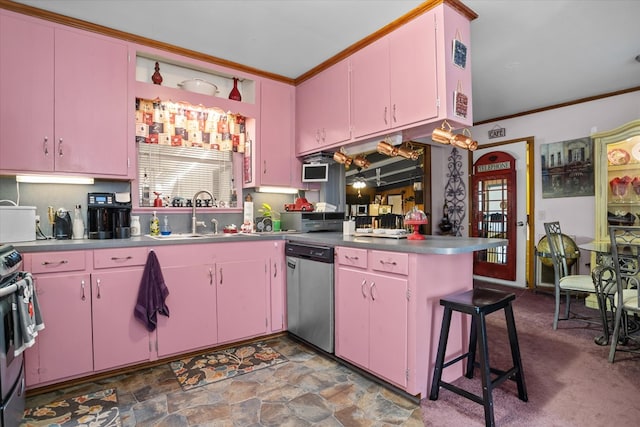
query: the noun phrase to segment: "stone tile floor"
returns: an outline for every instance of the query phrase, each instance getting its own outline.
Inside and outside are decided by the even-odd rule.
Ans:
[[[123,427],[140,426],[196,426],[200,427],[227,426],[259,427],[264,426],[345,426],[349,427],[406,426],[423,426],[421,409],[419,405],[386,389],[340,364],[286,337],[282,336],[264,341],[286,357],[289,362],[187,391],[182,390],[167,363],[158,366],[28,397],[26,406],[31,407],[105,388],[116,388]]]

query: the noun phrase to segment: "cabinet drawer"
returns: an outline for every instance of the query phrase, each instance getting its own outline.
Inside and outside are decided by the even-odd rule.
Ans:
[[[363,249],[348,248],[344,247],[338,247],[337,250],[337,264],[344,265],[366,269],[367,267],[367,251]]]
[[[103,249],[94,251],[94,268],[98,269],[103,268],[125,267],[132,266],[140,266],[146,264],[148,249],[145,247],[140,247],[138,248],[125,248]]]
[[[404,253],[395,252],[375,251],[371,251],[371,269],[377,271],[399,274],[404,275],[408,275],[408,254]]]
[[[62,251],[58,252],[35,253],[30,255],[32,263],[31,268],[31,273],[63,272],[76,271],[85,270],[85,260],[87,255],[85,251]]]

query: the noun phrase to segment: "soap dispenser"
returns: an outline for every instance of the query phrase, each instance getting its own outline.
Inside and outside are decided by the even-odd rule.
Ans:
[[[158,219],[156,211],[153,211],[153,214],[150,223],[150,235],[153,236],[158,236],[160,233],[159,219]]]

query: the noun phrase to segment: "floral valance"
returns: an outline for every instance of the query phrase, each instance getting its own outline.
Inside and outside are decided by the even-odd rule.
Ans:
[[[194,147],[222,151],[245,152],[246,144],[248,140],[245,117],[238,114],[226,113],[219,109],[193,105],[184,102],[162,101],[158,99],[152,100],[136,98],[136,142],[141,143],[166,145],[180,147]]]

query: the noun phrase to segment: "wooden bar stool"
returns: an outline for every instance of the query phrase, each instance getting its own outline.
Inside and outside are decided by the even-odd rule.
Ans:
[[[492,393],[493,389],[509,378],[517,383],[519,397],[523,402],[528,400],[515,324],[511,302],[515,299],[515,294],[489,289],[475,289],[442,297],[440,303],[444,308],[443,319],[432,385],[429,398],[437,401],[440,387],[447,389],[484,406],[486,426],[495,426]],[[513,363],[513,367],[506,371],[490,368],[485,315],[504,309]],[[445,363],[445,356],[452,314],[453,310],[472,315],[470,339],[468,352]],[[466,377],[473,378],[475,365],[480,367],[482,384],[482,396],[474,394],[442,380],[442,373],[443,369],[464,359],[467,358]],[[479,365],[475,361],[478,336],[479,338]],[[497,375],[495,379],[490,378],[492,373]]]

